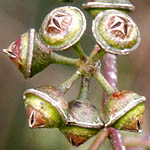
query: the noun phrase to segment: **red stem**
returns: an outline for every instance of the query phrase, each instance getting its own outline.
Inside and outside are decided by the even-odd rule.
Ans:
[[[124,145],[124,143],[121,136],[120,131],[117,130],[113,128],[108,128],[109,134],[110,139],[114,150],[125,150],[126,148]]]
[[[109,83],[115,88],[117,87],[117,80],[118,82],[117,78],[117,74],[116,63],[116,56],[111,54],[105,54],[105,56],[104,56],[102,61],[104,70],[104,76]],[[101,116],[104,121],[105,119],[105,115],[106,111],[105,113],[106,107],[105,109],[107,101],[107,96],[105,92],[103,92],[102,109],[101,107],[102,111],[102,116]]]
[[[117,87],[117,81],[118,81],[117,77],[116,56],[111,54],[106,54],[103,58],[103,65],[104,71],[104,75],[107,81],[115,88]],[[108,131],[109,129],[109,136],[114,150],[124,150],[126,149],[124,145],[124,143],[122,137],[120,133],[121,132],[113,128],[109,128]],[[103,92],[102,109],[102,119],[105,120],[105,114],[107,99],[106,93],[104,92]]]
[[[100,147],[105,141],[108,136],[108,130],[109,129],[105,128],[101,130],[98,134],[96,138],[89,148],[88,150],[99,150]]]
[[[142,137],[131,137],[125,138],[124,142],[125,140],[125,145],[128,147],[137,147],[135,148],[140,147],[141,147],[141,150],[143,148],[148,150],[149,148],[150,150],[150,136],[145,136],[147,137],[144,136]]]

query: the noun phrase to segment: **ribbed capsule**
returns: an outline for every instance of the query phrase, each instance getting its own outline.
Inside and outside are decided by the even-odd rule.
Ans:
[[[93,34],[96,40],[100,47],[106,51],[106,52],[114,54],[123,55],[129,54],[130,52],[134,50],[139,46],[140,40],[140,34],[139,30],[137,26],[134,22],[131,17],[130,17],[126,14],[116,10],[107,10],[97,15],[94,21],[93,22],[92,28]]]
[[[73,146],[78,146],[82,144],[97,133],[103,126],[103,124],[99,116],[99,114],[95,106],[90,103],[91,102],[78,100],[74,100],[69,103],[68,121],[68,125],[61,128],[60,129],[61,131],[66,137]]]
[[[70,6],[66,6],[64,7],[60,7],[55,9],[48,14],[45,18],[41,26],[40,33],[40,37],[46,45],[48,45],[52,50],[56,51],[60,51],[65,50],[69,48],[78,42],[83,34],[86,28],[86,20],[84,15],[78,8]]]
[[[114,9],[126,12],[128,12],[132,11],[136,8],[127,0],[87,0],[89,1],[85,4],[83,4],[83,8],[88,11],[91,15],[95,17],[98,13],[102,12],[109,9]]]
[[[38,38],[37,34],[35,30],[36,29],[30,29],[30,30],[20,36],[15,42],[11,43],[8,49],[4,49],[3,52],[7,54],[12,61],[16,64],[18,68],[24,76],[25,78],[29,78],[41,71],[50,64],[51,50],[48,48],[43,48],[43,46]]]
[[[107,113],[107,120],[108,120],[105,125],[108,126],[112,126],[117,129],[122,130],[126,130],[139,132],[142,130],[143,118],[145,108],[144,104],[145,100],[146,100],[144,96],[141,96],[131,91],[123,90],[125,91],[118,91],[114,93],[109,97],[106,105],[107,107],[106,111]]]
[[[52,86],[42,86],[42,87],[34,89],[29,89],[24,92],[24,100],[27,116],[29,124],[29,127],[34,128],[51,128],[60,127],[66,124],[67,124],[67,114],[68,104],[67,102],[62,95],[63,95],[56,87]]]

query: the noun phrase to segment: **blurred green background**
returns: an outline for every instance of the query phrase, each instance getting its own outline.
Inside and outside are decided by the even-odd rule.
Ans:
[[[28,126],[25,114],[24,105],[22,98],[23,91],[28,88],[35,87],[46,84],[54,85],[58,85],[66,79],[75,71],[73,67],[60,65],[51,65],[41,73],[28,80],[25,80],[14,64],[0,51],[0,150],[73,150],[73,148],[59,131],[58,129],[36,129],[32,130],[28,128]],[[130,0],[136,6],[136,10],[130,14],[140,28],[142,41],[138,49],[127,56],[118,56],[118,75],[119,81],[118,85],[120,89],[126,89],[133,90],[147,97],[145,118],[144,125],[144,134],[150,134],[150,101],[149,103],[150,91],[150,54],[149,50],[150,46],[150,33],[149,29],[150,25],[150,0]],[[0,0],[0,49],[7,48],[10,43],[18,38],[23,33],[32,27],[38,30],[43,19],[48,12],[57,7],[68,5],[65,3],[58,2],[55,0]],[[81,41],[83,46],[89,54],[95,43],[95,41],[91,33],[91,26],[92,18],[85,12],[84,12],[88,21],[87,29]],[[101,97],[101,89],[93,78],[90,88],[90,99],[97,107],[99,109]],[[80,82],[78,80],[71,90],[66,95],[66,99],[71,100],[77,96]],[[93,140],[93,138],[78,148],[80,150],[85,150]],[[68,4],[81,8],[81,4],[86,1],[74,0],[74,4]],[[77,56],[71,51],[67,51],[62,54],[73,57]],[[108,140],[103,147],[104,150],[111,149]],[[129,132],[127,135],[123,132],[124,137],[129,136]],[[134,136],[138,134],[133,134],[130,136]]]

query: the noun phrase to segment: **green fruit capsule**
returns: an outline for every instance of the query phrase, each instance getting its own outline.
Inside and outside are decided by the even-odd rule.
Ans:
[[[67,101],[63,98],[62,94],[56,87],[52,86],[42,86],[42,87],[34,89],[29,89],[24,92],[24,99],[26,111],[27,116],[29,124],[29,127],[34,128],[54,128],[64,126],[62,125],[67,124],[67,113],[68,105]]]
[[[132,131],[141,132],[142,128],[144,113],[145,108],[144,104],[145,100],[146,100],[144,96],[141,96],[136,93],[129,91],[123,90],[125,91],[118,91],[114,93],[109,97],[106,105],[107,107],[106,111],[107,119],[108,120],[105,125],[107,126],[111,126],[117,129],[122,130],[127,130]]]
[[[50,64],[51,52],[52,51],[48,48],[44,48],[40,41],[39,40],[36,32],[35,29],[30,29],[30,30],[20,36],[20,38],[15,41],[16,42],[11,43],[8,49],[4,49],[3,52],[7,54],[12,61],[16,64],[18,68],[24,76],[25,78],[29,78],[41,71]]]
[[[40,31],[40,37],[43,42],[44,43],[52,50],[56,51],[60,51],[65,50],[69,48],[78,42],[83,34],[86,28],[86,20],[84,15],[78,8],[70,6],[66,6],[64,7],[60,7],[55,9],[48,14],[45,18],[42,24]]]
[[[72,145],[76,147],[82,144],[97,133],[103,126],[103,124],[100,118],[97,110],[96,107],[89,102],[87,101],[78,100],[74,100],[69,103],[68,124],[68,125],[61,128],[60,129],[61,133],[62,132]]]
[[[125,12],[129,12],[134,10],[136,8],[127,0],[87,0],[89,1],[85,4],[83,4],[83,8],[88,11],[91,15],[95,17],[98,13],[102,12],[109,9],[114,9],[119,10]]]
[[[130,17],[126,14],[116,10],[107,10],[97,15],[94,21],[93,22],[92,30],[95,38],[100,47],[106,51],[106,52],[114,54],[123,55],[129,54],[130,52],[134,50],[139,46],[140,40],[140,34],[139,30],[137,26],[134,22],[131,17]]]

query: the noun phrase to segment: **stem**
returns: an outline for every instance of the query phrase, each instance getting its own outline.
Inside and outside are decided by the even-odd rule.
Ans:
[[[117,85],[117,80],[118,82],[117,77],[117,72],[116,65],[117,67],[116,62],[116,56],[111,54],[106,54],[103,58],[102,63],[104,70],[104,76],[106,79],[111,85],[112,86],[116,89]],[[102,105],[101,110],[102,108],[101,113],[102,111],[101,116],[104,121],[105,119],[105,112],[107,100],[107,95],[104,90],[103,95],[103,99],[101,105]]]
[[[108,96],[115,92],[115,88],[114,90],[113,85],[112,87],[109,83],[101,73],[99,70],[97,70],[94,75],[94,76],[103,88],[107,94]]]
[[[78,61],[79,60],[75,59],[63,56],[53,52],[52,50],[51,52],[51,49],[41,42],[40,38],[38,36],[36,39],[36,43],[39,49],[41,49],[41,51],[45,52],[43,53],[51,54],[50,57],[51,55],[50,60],[51,58],[50,63],[63,64],[68,65],[72,65],[76,66]]]
[[[62,92],[65,94],[72,86],[74,82],[78,79],[81,74],[80,71],[77,70],[71,77],[64,82],[58,87],[61,91]]]
[[[94,62],[98,60],[98,59],[102,59],[102,57],[106,54],[105,50],[101,49],[98,45],[95,45],[95,47],[93,51],[91,52],[90,57],[90,61],[94,61]]]
[[[109,136],[111,141],[112,147],[113,145],[113,150],[126,150],[126,147],[124,145],[124,141],[123,143],[122,137],[119,131],[113,128],[108,128],[109,132]]]
[[[70,65],[76,66],[77,65],[78,59],[71,58],[57,54],[58,53],[51,52],[51,63],[59,64]]]
[[[75,44],[72,48],[76,51],[76,52],[78,56],[81,60],[86,60],[87,58],[87,56],[84,51],[80,43]]]
[[[88,98],[89,90],[89,86],[90,78],[87,76],[82,76],[81,85],[79,94],[78,99],[81,100],[87,100]]]
[[[124,140],[125,141],[125,145],[128,147],[139,147],[148,148],[146,149],[150,148],[150,137],[136,137],[138,138],[134,137],[135,138],[130,137],[129,139],[129,137]]]
[[[102,62],[103,62],[104,71],[104,75],[107,80],[112,86],[115,90],[117,86],[117,72],[116,65],[117,67],[116,62],[116,56],[111,54],[106,54],[104,57]],[[109,128],[109,136],[114,150],[124,150],[126,149],[124,145],[124,144],[120,131],[117,131],[117,130],[113,128]],[[107,100],[107,96],[104,90],[103,94],[102,107],[102,119],[105,120],[105,113]]]
[[[92,52],[91,53],[89,58],[90,62],[95,62],[99,59],[100,60],[106,53],[103,49],[99,49],[101,48],[97,45],[96,44]]]
[[[98,134],[96,138],[92,144],[89,148],[88,150],[99,150],[100,146],[104,143],[108,136],[108,130],[109,129],[105,128],[101,130]]]

